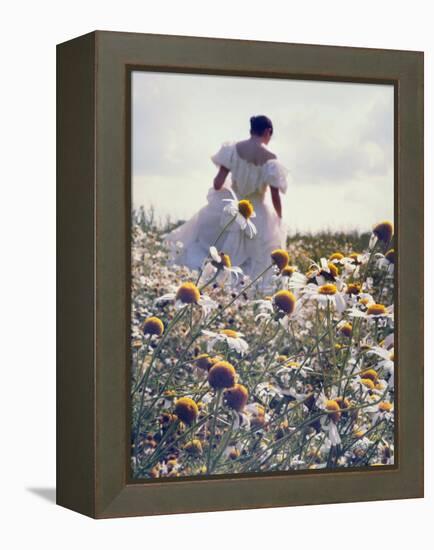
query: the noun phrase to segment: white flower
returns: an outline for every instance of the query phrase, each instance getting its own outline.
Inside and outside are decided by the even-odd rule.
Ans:
[[[352,275],[352,277],[357,279],[360,275],[361,269],[369,260],[369,254],[361,254],[353,253],[348,257],[342,258],[341,262],[344,272],[348,275]]]
[[[259,312],[255,317],[255,322],[263,318],[268,319],[274,317],[274,309],[272,301],[269,299],[259,299],[252,302],[257,308]]]
[[[392,276],[394,272],[394,264],[395,258],[394,251],[393,249],[388,251],[385,255],[381,253],[377,253],[375,256],[376,260],[376,264],[379,269],[385,270],[388,276]]]
[[[388,384],[389,388],[394,388],[394,349],[389,350],[384,348],[380,346],[375,346],[370,349],[367,353],[374,354],[384,359],[376,365],[377,370],[378,369],[382,368],[387,375],[389,375]]]
[[[346,308],[346,302],[342,293],[338,291],[336,285],[329,283],[319,286],[315,284],[309,283],[302,292],[310,298],[318,301],[320,307],[327,307],[328,303],[334,307],[341,314]]]
[[[228,213],[230,217],[235,218],[235,222],[239,225],[241,229],[247,233],[248,237],[252,239],[257,233],[256,226],[250,221],[250,217],[255,219],[256,215],[253,209],[253,206],[250,201],[244,200],[239,201],[234,192],[229,189],[234,198],[232,199],[223,199],[223,202],[229,203],[224,207],[223,212]]]
[[[202,333],[207,336],[211,339],[208,343],[208,351],[212,350],[217,343],[222,342],[226,344],[230,349],[235,351],[241,355],[244,355],[247,351],[249,346],[247,342],[242,338],[243,334],[230,329],[223,329],[218,333],[206,330],[202,330]]]
[[[196,305],[201,307],[205,316],[206,316],[214,309],[218,307],[218,304],[208,296],[200,293],[200,291],[194,283],[187,282],[182,284],[181,286],[162,296],[156,299],[154,303],[168,302],[173,301],[176,308],[183,308],[190,305]]]
[[[331,446],[335,446],[340,445],[341,441],[340,435],[335,422],[330,414],[325,414],[320,417],[320,424],[323,431],[328,437],[330,442]],[[318,408],[324,411],[328,410],[327,407],[327,403],[331,400],[336,399],[336,388],[332,388],[331,393],[329,398],[326,397],[323,391],[321,391],[315,403]]]
[[[295,270],[290,277],[282,277],[282,287],[288,290],[299,291],[305,287],[307,282],[307,277],[303,274]]]
[[[387,323],[388,320],[393,321],[394,315],[393,306],[387,306],[373,302],[367,305],[366,309],[362,310],[357,307],[354,307],[347,311],[350,317],[358,317],[367,319],[372,322],[376,320],[381,320]]]
[[[232,274],[234,277],[236,282],[238,282],[238,278],[244,274],[240,267],[232,267],[230,257],[222,252],[217,251],[216,247],[212,246],[209,250],[209,255],[212,261],[207,261],[203,270],[202,277],[206,282],[209,281],[215,277],[217,282],[223,285],[227,282],[232,282]]]

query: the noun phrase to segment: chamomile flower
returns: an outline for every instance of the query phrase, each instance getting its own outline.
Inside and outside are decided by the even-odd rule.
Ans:
[[[341,292],[339,292],[335,284],[331,283],[327,283],[319,286],[315,284],[309,284],[305,287],[304,292],[306,296],[313,300],[315,300],[319,303],[320,307],[325,308],[329,304],[340,313],[344,312],[346,308],[346,302]]]
[[[256,216],[253,205],[250,201],[245,199],[239,200],[231,189],[230,191],[233,196],[233,199],[223,199],[223,202],[227,202],[227,204],[224,208],[223,211],[236,220],[234,221],[238,224],[242,231],[245,231],[249,238],[254,238],[257,233],[255,225],[251,222],[251,218],[255,218]]]
[[[371,321],[376,321],[381,320],[385,321],[389,320],[393,320],[394,316],[393,310],[393,306],[386,306],[383,304],[372,302],[367,304],[367,305],[363,310],[357,307],[352,308],[348,313],[349,316],[354,317],[359,317],[367,319]]]
[[[376,254],[376,260],[377,266],[381,269],[386,271],[388,275],[392,275],[394,273],[395,255],[395,250],[391,247],[384,255],[380,253]]]
[[[212,350],[217,344],[222,343],[227,345],[229,349],[233,350],[240,354],[240,355],[244,355],[248,350],[248,343],[241,337],[245,336],[241,333],[231,329],[223,329],[218,332],[215,332],[207,330],[202,330],[202,333],[210,339],[208,342],[208,351]]]
[[[282,269],[278,278],[282,289],[298,292],[306,286],[308,280],[306,276],[298,271],[298,267],[289,265]]]
[[[309,283],[315,283],[320,286],[331,282],[340,290],[342,286],[342,282],[339,276],[339,269],[336,263],[329,261],[325,258],[321,258],[319,263],[313,262],[311,264],[308,273],[306,274]]]
[[[155,317],[150,317],[145,320],[143,327],[143,332],[145,335],[156,336],[161,336],[164,331],[164,324],[159,318]]]
[[[276,249],[272,251],[271,256],[272,261],[279,271],[279,272],[283,272],[281,271],[288,266],[289,262],[289,255],[287,251],[283,249]]]
[[[160,297],[155,300],[155,303],[169,302],[171,301],[175,302],[175,308],[182,308],[191,305],[195,305],[201,307],[205,315],[208,315],[211,310],[217,308],[217,303],[208,296],[201,293],[195,283],[189,282],[185,282],[175,290]]]
[[[235,386],[236,377],[236,373],[235,369],[232,364],[226,361],[219,361],[213,365],[210,369],[208,373],[208,381],[211,387],[215,389],[231,388]]]
[[[291,291],[287,290],[279,290],[273,297],[273,304],[276,309],[286,315],[290,315],[294,312],[296,305],[297,300],[295,296]]]
[[[388,376],[388,384],[389,388],[394,388],[394,352],[393,348],[389,349],[379,346],[372,346],[367,353],[374,354],[382,358],[382,361],[378,362],[378,368],[383,370]]]
[[[354,252],[345,257],[341,262],[343,272],[346,276],[350,276],[354,279],[358,279],[360,277],[361,271],[364,265],[368,262],[369,258],[369,254],[362,254]]]
[[[243,420],[243,424],[247,426],[247,428],[255,431],[263,429],[268,422],[270,417],[263,406],[257,403],[251,403],[253,404],[246,405],[243,412],[239,414],[241,414]]]
[[[255,300],[252,302],[254,306],[256,311],[259,311],[255,317],[255,322],[263,318],[266,319],[270,319],[273,315],[274,311],[273,302],[271,297],[265,297],[267,298]]]
[[[224,285],[227,282],[231,282],[233,275],[236,282],[237,282],[239,277],[243,275],[243,272],[241,268],[236,266],[232,266],[231,257],[223,252],[218,252],[216,247],[212,246],[209,250],[210,261],[207,261],[203,270],[202,277],[205,281],[209,281],[215,278],[217,282]]]
[[[327,412],[327,414],[323,414],[320,418],[321,429],[328,438],[332,447],[334,447],[341,444],[341,438],[337,426],[337,422],[339,421],[341,413],[340,412],[340,407],[336,399],[331,396],[328,399],[322,391],[316,401],[316,406],[321,410]]]
[[[372,230],[372,233],[369,244],[369,248],[372,250],[378,241],[382,242],[385,246],[389,245],[392,239],[394,231],[393,224],[389,221],[384,221],[375,225]]]

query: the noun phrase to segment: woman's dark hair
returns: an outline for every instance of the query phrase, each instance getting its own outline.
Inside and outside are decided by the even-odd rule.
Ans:
[[[267,129],[271,129],[271,134],[273,131],[273,127],[272,123],[270,119],[264,115],[260,115],[256,116],[252,116],[250,119],[250,133],[255,135],[262,136]]]

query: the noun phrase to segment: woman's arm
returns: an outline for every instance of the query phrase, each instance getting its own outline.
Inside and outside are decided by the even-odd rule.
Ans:
[[[270,189],[272,198],[272,202],[276,212],[279,218],[283,217],[282,216],[282,209],[280,196],[279,189],[275,187],[271,186],[270,185]]]
[[[220,166],[220,168],[217,174],[214,179],[214,186],[215,190],[220,190],[223,185],[229,172],[229,170],[223,166]]]

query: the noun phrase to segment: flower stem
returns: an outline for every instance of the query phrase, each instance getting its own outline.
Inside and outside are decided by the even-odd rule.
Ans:
[[[212,426],[210,435],[208,443],[209,447],[208,446],[207,463],[207,474],[211,474],[211,461],[212,449],[215,436],[217,421],[218,411],[220,402],[220,398],[222,391],[221,389],[217,389],[216,397],[213,412]]]

